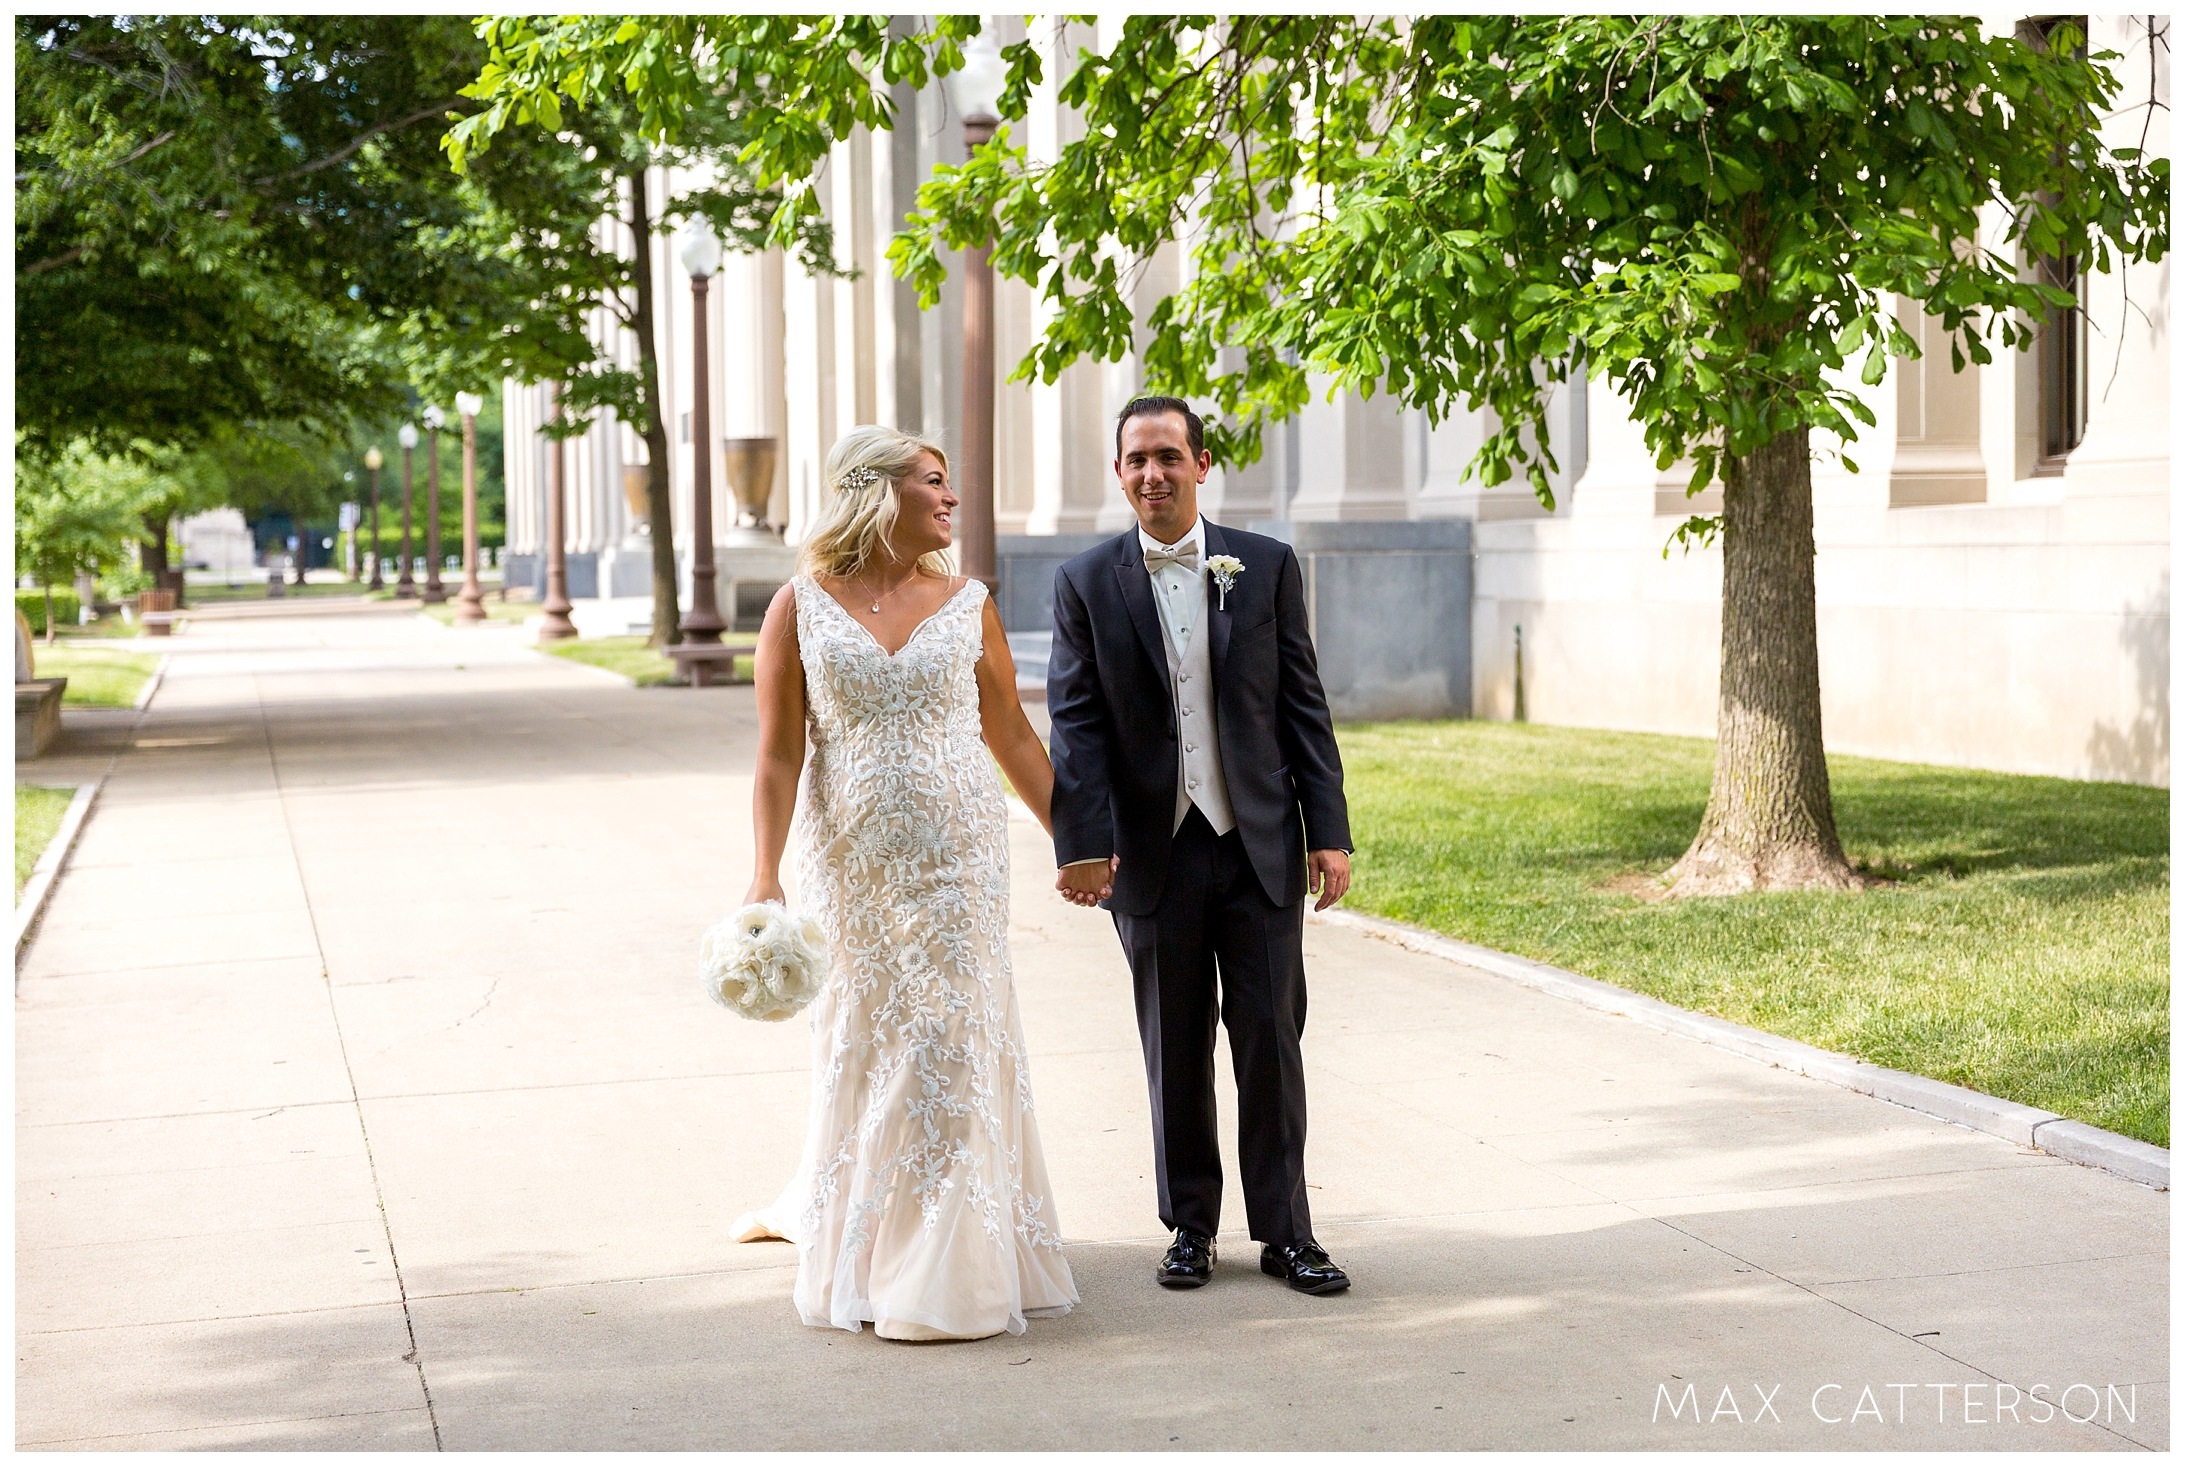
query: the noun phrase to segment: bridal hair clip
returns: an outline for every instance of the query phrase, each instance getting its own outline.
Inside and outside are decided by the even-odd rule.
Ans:
[[[868,466],[860,466],[846,471],[838,481],[838,486],[841,491],[847,493],[859,493],[880,482],[883,476],[875,469]]]
[[[744,1016],[764,1022],[781,1022],[803,1009],[823,989],[828,969],[825,937],[815,922],[772,901],[745,906],[705,932],[701,940],[700,968],[704,987],[715,1002]]]

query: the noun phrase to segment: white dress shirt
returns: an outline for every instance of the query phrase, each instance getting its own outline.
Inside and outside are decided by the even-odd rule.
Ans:
[[[1164,632],[1178,657],[1182,657],[1188,649],[1193,631],[1203,614],[1206,595],[1204,521],[1196,518],[1191,528],[1171,546],[1164,546],[1140,528],[1138,532],[1143,550],[1197,548],[1200,558],[1200,569],[1194,572],[1172,564],[1151,573],[1157,607]]]

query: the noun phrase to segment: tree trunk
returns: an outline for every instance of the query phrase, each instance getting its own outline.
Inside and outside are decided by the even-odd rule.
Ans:
[[[677,644],[681,638],[672,512],[672,469],[659,382],[651,228],[644,170],[640,167],[627,175],[632,197],[633,273],[637,303],[640,382],[648,417],[643,434],[649,459],[647,496],[653,572],[653,625],[648,644],[656,648]]]
[[[1842,852],[1835,826],[1822,738],[1816,625],[1811,471],[1807,429],[1786,432],[1749,457],[1726,460],[1722,541],[1724,566],[1718,744],[1709,799],[1699,834],[1669,875],[1672,896],[1723,895],[1761,890],[1856,889],[1861,885]]]
[[[144,538],[138,559],[155,590],[173,590],[175,594],[175,610],[181,611],[181,573],[166,551],[166,537],[170,528],[170,515],[147,512],[144,516]]]

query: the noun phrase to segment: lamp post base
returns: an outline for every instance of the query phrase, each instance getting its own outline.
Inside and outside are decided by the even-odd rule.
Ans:
[[[420,598],[423,604],[444,604],[448,599],[448,594],[444,586],[438,580],[427,580]]]
[[[542,607],[544,617],[537,634],[539,641],[574,639],[580,635],[569,614],[573,608],[571,602],[558,586],[550,585],[547,598]]]

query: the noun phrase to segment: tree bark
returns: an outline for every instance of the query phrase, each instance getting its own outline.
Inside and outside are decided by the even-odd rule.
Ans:
[[[183,568],[175,566],[169,553],[169,539],[172,523],[172,515],[147,513],[144,517],[146,535],[141,544],[141,568],[152,576],[154,588],[173,591],[176,597],[174,610],[186,609],[186,578]]]
[[[672,512],[672,474],[658,366],[651,230],[644,168],[626,174],[632,192],[633,273],[637,304],[640,383],[649,417],[643,432],[649,458],[647,497],[653,573],[653,622],[648,644],[657,648],[677,644],[681,638]]]
[[[1785,433],[1748,457],[1727,460],[1724,477],[1722,637],[1717,751],[1709,800],[1696,840],[1668,874],[1672,896],[1723,895],[1763,890],[1857,889],[1862,885],[1842,852],[1834,821],[1822,736],[1816,626],[1811,468],[1806,428]]]

